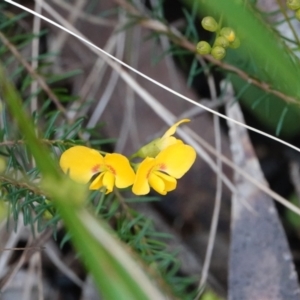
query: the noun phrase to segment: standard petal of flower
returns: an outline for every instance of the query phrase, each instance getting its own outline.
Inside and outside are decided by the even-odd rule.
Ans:
[[[182,123],[186,122],[190,122],[190,120],[188,119],[184,119],[182,120],[181,120],[176,123],[168,129],[162,137],[162,139],[169,136],[173,135],[176,131],[177,127]]]
[[[135,174],[127,158],[120,154],[115,153],[111,154],[107,154],[104,159],[106,168],[115,176],[115,185],[119,188],[124,188],[129,186],[133,184],[135,179]]]
[[[69,173],[71,179],[80,183],[87,183],[91,178],[95,174],[101,172],[103,164],[103,158],[101,154],[95,150],[84,146],[75,146],[63,152],[59,163],[62,169],[65,173]]]
[[[194,162],[196,158],[196,152],[191,146],[183,144],[176,144],[170,146],[159,153],[155,159],[157,164],[159,165],[159,170],[160,170],[178,179],[182,177],[190,168]]]
[[[153,167],[155,162],[154,158],[152,158],[146,157],[140,164],[137,170],[134,183],[132,188],[132,192],[137,195],[144,195],[149,193],[150,191],[150,185],[149,187],[148,177]]]

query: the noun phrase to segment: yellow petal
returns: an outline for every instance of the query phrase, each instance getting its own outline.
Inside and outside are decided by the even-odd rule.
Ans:
[[[177,185],[177,183],[176,179],[166,174],[164,174],[158,171],[155,171],[151,173],[149,177],[149,183],[152,188],[159,193],[163,195],[164,195],[168,194],[166,193],[175,189]]]
[[[103,182],[104,172],[100,174],[91,182],[91,183],[89,187],[90,190],[98,190],[102,188],[103,186]]]
[[[166,193],[167,192],[171,191],[175,189],[177,185],[177,180],[175,178],[161,172],[157,171],[155,171],[155,175],[156,173],[162,180],[164,180],[165,186]]]
[[[65,173],[69,173],[70,178],[80,183],[87,183],[91,179],[94,174],[101,172],[103,165],[103,158],[101,154],[97,151],[93,149],[83,146],[75,146],[70,148],[63,153],[60,159],[59,163],[62,169]]]
[[[152,188],[157,192],[163,195],[166,195],[165,184],[164,180],[163,180],[153,172],[153,173],[150,174],[149,179],[149,183]]]
[[[112,173],[107,171],[107,172],[104,173],[103,180],[103,185],[106,189],[106,194],[112,192],[114,187],[115,181],[115,177]]]
[[[194,162],[196,158],[196,152],[191,146],[183,144],[174,144],[165,149],[159,153],[155,159],[156,163],[156,169],[164,172],[178,179],[182,177],[190,168]]]
[[[227,38],[229,42],[233,42],[235,39],[235,35],[234,31],[230,31],[232,32],[230,34]]]
[[[135,174],[127,158],[120,154],[115,153],[111,154],[107,154],[104,159],[105,163],[105,167],[114,175],[115,179],[115,185],[119,188],[124,188],[129,186],[133,184],[135,179]]]
[[[161,151],[170,146],[176,144],[182,144],[184,143],[180,140],[172,136],[171,136],[161,139],[158,145],[160,150]],[[159,153],[158,151],[157,155]]]
[[[182,123],[186,122],[190,122],[190,120],[188,119],[184,119],[182,120],[181,120],[176,123],[168,129],[162,137],[163,138],[168,137],[172,135],[176,132],[177,127]]]
[[[101,173],[100,175],[96,177],[90,185],[89,188],[91,190],[98,190],[102,188],[105,188],[105,194],[107,194],[113,191],[115,180],[115,178],[113,174],[108,171]]]
[[[132,188],[132,192],[137,195],[144,195],[149,193],[150,191],[150,187],[148,181],[148,177],[154,165],[156,159],[147,157],[140,164],[137,170],[134,183]]]

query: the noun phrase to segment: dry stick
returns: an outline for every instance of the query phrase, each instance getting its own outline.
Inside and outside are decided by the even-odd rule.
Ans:
[[[20,269],[23,265],[25,263],[26,263],[35,252],[41,249],[40,245],[43,245],[47,239],[48,240],[51,236],[52,234],[52,230],[46,230],[34,241],[36,245],[35,247],[26,247],[26,249],[22,254],[20,258],[9,270],[4,278],[2,278],[0,286],[2,292],[3,292],[7,289],[10,282]]]
[[[299,163],[296,161],[292,161],[289,166],[289,172],[292,183],[294,186],[296,195],[298,199],[298,205],[300,205],[300,174]]]
[[[79,0],[77,0],[73,5],[71,10],[68,11],[69,13],[67,20],[71,25],[75,24],[81,10],[85,4],[85,1]],[[53,43],[51,43],[51,48],[50,52],[55,52],[53,53],[59,52],[63,47],[69,36],[65,31],[60,31],[55,39]],[[37,3],[39,2],[34,2]]]
[[[201,274],[201,277],[198,288],[198,293],[195,299],[199,298],[202,292],[202,289],[207,280],[210,265],[216,236],[220,210],[221,205],[222,187],[222,179],[220,175],[222,174],[222,162],[220,158],[221,150],[221,142],[220,121],[218,116],[214,115],[213,122],[214,122],[215,140],[215,144],[216,150],[219,155],[217,156],[217,164],[218,172],[215,174],[217,175],[216,182],[216,191],[214,208],[211,223],[209,237],[205,257],[203,266]],[[215,83],[214,79],[211,74],[205,71],[208,81],[208,85],[210,90],[210,94],[213,101],[217,100],[217,95]],[[202,63],[203,66],[207,65]]]
[[[134,92],[129,85],[126,85],[125,108],[124,117],[122,123],[120,127],[121,128],[117,142],[115,146],[115,151],[118,152],[122,153],[124,149],[125,145],[129,138],[131,139],[131,144],[133,148],[133,149],[137,149],[140,145],[138,130],[137,128],[138,128],[136,121],[135,108],[135,94]]]
[[[126,85],[125,100],[125,111],[123,115],[123,119],[120,127],[120,131],[115,147],[115,152],[122,153],[124,149],[126,143],[131,137],[132,141],[132,145],[134,149],[138,149],[139,145],[138,132],[135,115],[135,94],[129,85]],[[133,51],[135,49],[139,49],[140,47],[141,38],[140,34],[141,28],[139,27],[135,27],[130,30],[127,36],[126,41],[126,51],[125,55],[128,54],[125,58],[133,67],[137,68],[138,64],[139,57],[139,52]]]
[[[113,70],[110,77],[109,81],[104,91],[102,96],[98,101],[98,103],[94,109],[94,110],[88,122],[87,123],[87,128],[93,128],[98,122],[101,116],[108,104],[114,91],[116,86],[119,79],[119,75],[117,71]],[[118,32],[117,37],[116,53],[116,57],[120,59],[123,57],[124,53],[125,38],[126,36],[124,31],[120,32]],[[84,136],[84,140],[88,140],[90,136],[90,133],[85,133]],[[121,20],[120,25],[121,28],[123,22]]]
[[[1,281],[9,269],[7,263],[11,260],[11,256],[12,256],[14,252],[12,250],[16,249],[17,250],[21,248],[14,248],[17,244],[22,234],[22,231],[25,227],[21,221],[20,224],[17,229],[16,231],[12,231],[8,236],[7,239],[2,238],[1,241],[1,245],[3,245],[3,249],[1,246],[0,251],[1,255],[0,256],[0,275]],[[5,221],[1,223],[1,231],[3,228],[6,232],[8,228],[4,228],[2,227],[7,226]],[[21,249],[24,250],[24,248]]]
[[[118,81],[119,79],[119,74],[115,71],[113,70],[110,77],[105,89],[95,108],[94,109],[92,114],[87,123],[86,128],[91,128],[95,127],[103,113],[108,104],[115,89]],[[84,141],[89,139],[91,134],[89,132],[84,132],[83,136]],[[117,49],[118,51],[122,49],[122,47],[121,47]]]
[[[39,251],[44,250],[45,250],[45,247],[14,247],[12,248],[0,248],[0,252],[7,251],[22,251],[30,249],[41,250]]]
[[[31,55],[32,59],[31,66],[32,70],[36,71],[38,68],[38,64],[39,46],[40,38],[39,40],[38,35],[40,31],[41,23],[41,19],[36,16],[34,16],[33,23],[33,34],[37,36],[32,40],[32,46]],[[31,93],[33,97],[30,102],[31,114],[38,110],[38,98],[37,94],[38,90],[38,84],[37,80],[33,80],[30,87]],[[41,13],[42,7],[39,3],[35,3],[35,11],[39,14]],[[32,156],[31,163],[32,167],[36,167],[35,161],[33,157]],[[38,130],[36,129],[35,131],[37,136],[38,134]]]
[[[22,300],[29,300],[34,298],[36,298],[32,296],[34,286],[37,284],[38,290],[38,298],[39,300],[43,300],[42,286],[41,282],[42,278],[41,277],[39,273],[38,275],[37,269],[39,270],[41,267],[40,253],[39,252],[35,252],[29,260],[29,267],[27,271],[27,275],[25,279],[24,285],[24,289],[22,295]],[[39,278],[35,278],[36,275]]]
[[[11,52],[16,58],[25,68],[30,75],[37,81],[40,86],[56,106],[58,110],[60,110],[67,118],[67,113],[65,109],[62,105],[59,100],[55,95],[41,76],[36,73],[36,71],[32,69],[31,65],[25,60],[16,48],[15,46],[10,43],[8,39],[4,36],[2,32],[0,32],[0,38],[3,43]]]
[[[105,18],[101,18],[101,17],[88,14],[84,12],[79,12],[78,17],[83,20],[90,23],[103,26],[106,27],[114,27],[118,24],[117,20],[109,20]],[[73,5],[70,4],[66,2],[64,2],[60,0],[52,0],[50,1],[54,3],[57,5],[61,8],[65,9],[65,10],[69,11],[73,9]]]
[[[40,16],[41,18],[59,28],[68,32],[82,41],[87,45],[90,46],[92,51],[100,55],[99,51],[104,54],[103,58],[110,66],[119,71],[121,76],[125,82],[134,86],[138,87],[136,90],[143,99],[147,92],[134,81],[131,76],[118,65],[111,60],[113,60],[124,66],[139,75],[164,89],[177,96],[216,115],[257,133],[270,138],[295,150],[300,153],[300,149],[293,145],[271,135],[252,127],[221,114],[181,94],[176,92],[146,75],[114,57],[111,54],[107,53],[84,38],[80,34],[75,28],[70,28],[74,31],[70,30],[47,18],[41,15]],[[269,189],[269,187],[263,185],[255,180],[241,169],[237,167],[227,158],[221,155],[222,161],[246,178],[267,194],[279,202],[299,215],[300,215],[300,209],[294,205],[290,203],[285,199]],[[205,148],[210,149],[209,151],[218,157],[218,153],[204,140],[192,131],[187,131],[201,141],[202,145],[206,144]],[[33,14],[35,14],[35,12],[11,0],[3,0]],[[156,107],[152,107],[158,115],[162,116],[160,110],[165,108],[160,104],[155,103]],[[231,190],[235,190],[233,186],[226,176],[222,176],[223,181]],[[44,8],[47,7],[48,12],[55,17],[60,16],[48,5],[44,3]],[[210,162],[209,164],[213,170],[218,170],[207,154],[202,151],[202,153]],[[187,136],[185,140],[189,139],[195,146],[194,140]],[[178,131],[183,133],[179,127]],[[170,122],[165,122],[171,126]],[[67,28],[69,25],[64,23]]]
[[[189,109],[188,109],[179,115],[178,118],[179,120],[182,119],[188,118],[189,119],[193,118],[194,119],[202,115],[202,114],[207,112],[207,111],[200,107],[196,106]],[[202,98],[201,101],[201,103],[209,108],[214,109],[218,108],[224,105],[225,103],[226,102],[222,99],[218,98],[212,101],[207,99]]]
[[[44,253],[48,256],[49,260],[53,263],[54,267],[55,265],[59,271],[67,277],[78,286],[82,288],[84,283],[83,282],[77,275],[58,255],[54,250],[53,248],[54,246],[49,245],[50,242],[51,244],[51,240],[49,241],[48,242],[48,246],[47,243],[45,249]]]
[[[32,40],[32,48],[31,55],[32,59],[31,66],[32,70],[37,70],[38,66],[38,60],[37,58],[39,54],[39,39],[37,36],[39,34],[40,30],[41,20],[38,16],[34,16],[33,23],[33,33],[36,37]],[[38,84],[37,80],[33,80],[31,84],[31,94],[34,95],[31,101],[30,100],[31,113],[32,113],[38,109],[37,98]],[[35,3],[35,11],[40,14],[41,12],[41,7],[42,6],[37,3]]]
[[[140,18],[139,24],[149,29],[159,32],[167,34],[173,42],[182,47],[192,52],[196,53],[196,46],[188,40],[178,31],[174,27],[169,27],[157,20],[151,19],[143,15],[125,0],[115,0],[118,4],[124,8],[133,15],[135,15]],[[224,62],[215,59],[210,55],[203,55],[204,58],[212,63],[217,66],[223,69],[231,72],[236,74],[240,77],[247,82],[256,86],[268,93],[272,94],[280,98],[288,103],[294,103],[299,105],[299,101],[294,98],[287,95],[277,90],[271,88],[269,84],[265,82],[262,82],[248,75],[247,73],[240,69]]]
[[[1,285],[0,283],[1,292],[4,292],[8,287],[10,283],[26,261],[26,254],[30,251],[35,251],[31,249],[29,250],[27,246],[31,243],[30,236],[28,240],[27,239],[26,251],[25,249],[18,261],[9,268],[7,273],[6,274],[2,279],[1,277]]]
[[[181,86],[177,75],[178,74],[173,57],[170,55],[166,55],[164,58],[166,66],[168,71],[168,75],[170,79],[171,88],[175,89]],[[160,44],[161,44],[163,51],[163,53],[167,53],[168,49],[170,49],[170,41],[168,37],[164,35],[159,35]],[[151,4],[152,7],[156,7],[160,4],[157,2],[161,0],[150,0]],[[158,16],[159,17],[163,18],[163,14]]]
[[[37,275],[39,279],[38,282],[38,291],[39,299],[37,300],[44,300],[43,283],[43,278],[42,265],[42,261],[41,254],[39,251],[37,254],[38,265],[37,263]]]
[[[79,93],[79,97],[80,99],[72,104],[68,113],[69,113],[70,119],[76,120],[75,119],[81,116],[85,116],[90,107],[91,106],[85,105],[81,107],[85,100],[85,99],[94,97],[94,94],[99,87],[99,82],[101,82],[107,68],[107,65],[104,60],[100,57],[98,57],[97,61],[96,61],[92,70],[83,84],[81,89]],[[106,52],[111,53],[115,49],[117,42],[117,36],[111,36],[104,47]],[[97,78],[97,81],[93,79]]]
[[[35,256],[37,252],[35,252],[28,260],[29,267],[27,270],[27,276],[25,277],[22,294],[22,300],[30,300],[31,297],[30,296],[32,289],[34,285],[33,274],[35,273],[34,271],[36,263]],[[37,232],[36,230],[37,226],[34,225],[36,225],[35,223],[32,227],[33,232],[33,236],[35,236]],[[32,237],[30,237],[28,242],[32,243]]]
[[[32,294],[35,281],[34,283],[33,278],[34,274],[36,274],[38,278],[37,279],[37,280],[38,300],[43,300],[43,293],[42,274],[40,271],[39,275],[36,269],[36,268],[41,271],[41,252],[37,251],[29,258],[29,262],[28,279],[29,283],[27,287],[27,282],[25,282],[25,289],[24,293],[26,296],[26,287],[27,289],[28,287],[27,299],[24,295],[23,300],[28,300],[32,299],[32,297],[30,297],[30,291]],[[41,235],[38,231],[38,226],[36,222],[33,227],[33,235],[36,236],[41,236]],[[31,270],[31,275],[30,272],[30,268]]]

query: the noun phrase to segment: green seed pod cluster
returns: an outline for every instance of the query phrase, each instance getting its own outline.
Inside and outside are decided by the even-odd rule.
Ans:
[[[300,22],[300,0],[287,0],[287,2],[286,3],[288,8],[294,11],[295,11],[295,16]]]
[[[208,31],[216,33],[216,37],[212,47],[207,41],[200,41],[197,45],[196,50],[197,48],[197,53],[203,55],[210,54],[216,59],[220,60],[224,58],[226,54],[226,49],[229,47],[235,49],[240,46],[240,41],[235,32],[231,27],[223,27],[221,28],[214,18],[210,16],[207,16],[202,20],[201,24],[204,29]]]

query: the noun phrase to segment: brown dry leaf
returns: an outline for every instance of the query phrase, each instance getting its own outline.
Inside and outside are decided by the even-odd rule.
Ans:
[[[234,177],[236,188],[236,192],[232,198],[231,235],[231,239],[229,269],[229,285],[228,298],[232,300],[251,300],[255,299],[264,300],[288,300],[299,299],[300,292],[298,283],[298,279],[295,269],[291,252],[289,248],[286,236],[276,210],[273,200],[268,196],[246,180],[239,174],[235,172]],[[233,160],[236,165],[255,178],[263,183],[267,184],[247,133],[246,129],[229,121],[231,148]],[[227,116],[244,123],[243,117],[238,103],[227,105]]]

